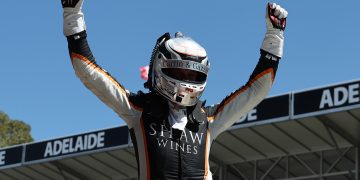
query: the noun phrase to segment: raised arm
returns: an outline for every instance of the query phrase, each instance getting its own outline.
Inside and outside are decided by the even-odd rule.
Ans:
[[[83,0],[62,0],[64,22],[63,27],[64,35],[67,37],[69,52],[73,67],[77,75],[87,88],[89,89],[108,106],[116,112],[128,125],[131,128],[134,121],[139,119],[142,109],[131,103],[129,99],[130,93],[107,72],[98,65],[89,47],[87,40],[86,26],[85,25],[84,16],[82,9]]]
[[[267,31],[260,51],[261,56],[257,65],[246,84],[232,93],[224,99],[221,103],[207,107],[206,110],[210,124],[210,128],[212,133],[212,139],[214,139],[222,132],[229,128],[233,123],[263,100],[267,95],[273,83],[279,61],[283,53],[283,43],[284,39],[283,34],[286,24],[287,11],[276,4],[268,4],[266,14]]]

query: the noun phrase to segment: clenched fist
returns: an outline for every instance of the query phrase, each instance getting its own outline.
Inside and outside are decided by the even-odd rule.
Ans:
[[[79,6],[81,6],[83,2],[83,0],[61,0],[62,6],[64,8],[75,8],[79,3]]]
[[[261,49],[278,58],[281,58],[283,54],[284,35],[283,35],[286,25],[286,19],[288,15],[288,12],[283,8],[281,6],[274,3],[268,3],[266,9],[266,15],[265,15],[267,31],[265,35],[264,41],[263,41]]]
[[[63,9],[63,20],[64,18],[63,31],[66,37],[83,31],[86,30],[86,27],[83,13],[82,12],[82,8],[83,0],[61,0],[62,5]]]
[[[267,26],[268,28],[272,26],[274,28],[285,30],[286,24],[286,20],[288,13],[285,9],[275,3],[268,3],[266,16]]]

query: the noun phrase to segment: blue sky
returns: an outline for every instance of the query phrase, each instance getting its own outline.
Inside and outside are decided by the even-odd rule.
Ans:
[[[139,67],[147,64],[156,38],[166,32],[174,33],[180,31],[196,40],[206,48],[211,62],[211,67],[206,90],[202,97],[209,104],[217,103],[228,94],[245,83],[258,61],[259,49],[266,30],[264,16],[267,1],[190,1],[114,1],[88,1],[83,5],[88,31],[88,39],[93,52],[99,64],[110,73],[129,90],[135,92],[143,89],[143,82],[140,78]],[[57,1],[2,1],[1,19],[0,38],[0,111],[4,111],[12,118],[24,121],[32,126],[32,134],[36,141],[121,125],[123,121],[84,87],[75,75],[68,56],[67,43],[62,33],[62,11],[60,0]],[[360,0],[351,0],[341,3],[326,1],[282,1],[277,2],[287,9],[289,13],[285,35],[285,44],[284,55],[279,67],[275,83],[269,95],[275,95],[360,78],[359,44],[360,40],[359,8]]]

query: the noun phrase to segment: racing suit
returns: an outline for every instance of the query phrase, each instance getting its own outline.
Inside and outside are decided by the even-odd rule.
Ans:
[[[278,66],[279,58],[263,50],[260,51],[260,58],[256,67],[246,84],[235,91],[221,101],[220,103],[209,106],[205,106],[203,102],[199,101],[195,106],[186,108],[188,122],[184,130],[173,129],[169,124],[168,118],[170,105],[167,100],[155,92],[143,93],[144,92],[132,93],[123,86],[113,77],[106,71],[98,65],[88,45],[86,29],[80,27],[81,31],[74,34],[65,34],[67,37],[70,55],[73,67],[77,75],[87,88],[91,90],[97,97],[119,115],[119,117],[125,121],[129,129],[136,155],[136,159],[138,164],[138,175],[140,180],[157,179],[212,179],[209,164],[209,156],[211,144],[216,138],[220,134],[230,127],[233,123],[250,110],[265,98],[273,83],[276,71]]]
[[[273,82],[278,62],[267,58],[268,53],[261,51],[260,59],[247,84],[237,90],[224,99],[221,103],[209,106],[204,106],[202,102],[198,102],[194,108],[188,110],[188,119],[193,118],[197,121],[189,121],[184,131],[171,128],[168,122],[168,116],[169,106],[166,100],[156,93],[132,93],[127,90],[108,73],[97,64],[90,50],[86,40],[86,30],[79,33],[68,37],[69,50],[73,66],[77,75],[85,85],[88,88],[106,104],[116,112],[128,125],[135,150],[139,169],[139,179],[211,179],[212,177],[209,167],[209,153],[211,144],[219,134],[229,128],[233,123],[259,103],[267,94]]]

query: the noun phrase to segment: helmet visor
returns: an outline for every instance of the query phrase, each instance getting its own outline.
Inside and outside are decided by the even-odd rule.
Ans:
[[[201,72],[188,69],[174,68],[162,68],[162,72],[166,75],[174,79],[181,81],[198,84],[203,83],[206,81],[207,76],[206,74]]]

